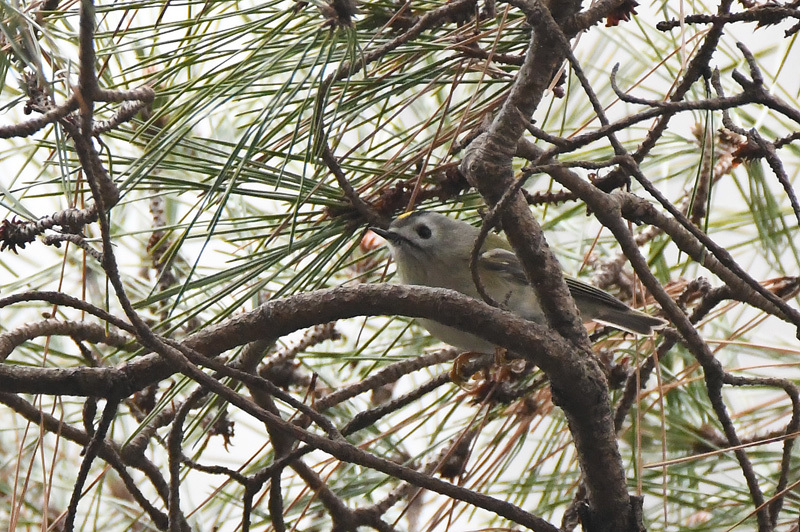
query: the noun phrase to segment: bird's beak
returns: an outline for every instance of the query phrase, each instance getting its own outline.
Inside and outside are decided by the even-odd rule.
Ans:
[[[396,240],[396,235],[394,232],[376,227],[369,227],[370,230],[390,242]]]
[[[399,246],[412,246],[417,247],[414,243],[401,234],[390,229],[383,229],[376,227],[370,227],[369,229],[381,237],[384,238],[391,248],[395,248]]]

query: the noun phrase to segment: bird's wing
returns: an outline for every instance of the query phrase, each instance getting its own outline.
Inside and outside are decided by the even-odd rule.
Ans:
[[[495,248],[485,251],[479,258],[479,266],[498,273],[508,280],[517,284],[523,283],[528,284],[527,278],[520,262],[514,253],[504,249]],[[565,275],[565,280],[573,298],[587,300],[597,303],[603,303],[621,310],[628,309],[627,305],[615,297],[602,290],[591,285]]]
[[[597,303],[603,303],[620,310],[629,310],[628,306],[617,298],[601,289],[568,276],[565,276],[566,283],[574,299],[584,298]]]
[[[478,265],[486,270],[498,273],[507,280],[514,282],[516,284],[528,284],[526,276],[521,264],[516,256],[513,252],[503,249],[497,248],[493,248],[484,252],[479,256]]]

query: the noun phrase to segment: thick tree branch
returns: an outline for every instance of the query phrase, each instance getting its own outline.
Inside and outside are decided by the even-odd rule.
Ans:
[[[565,283],[560,265],[546,244],[542,230],[532,217],[526,202],[521,194],[515,194],[501,214],[502,225],[534,288],[551,326],[574,345],[572,354],[562,361],[572,383],[550,376],[555,400],[565,411],[577,449],[581,468],[586,480],[590,508],[585,514],[584,528],[591,531],[640,530],[626,485],[625,475],[615,436],[607,383],[601,370],[592,356],[587,336]],[[550,82],[566,56],[559,23],[576,14],[579,6],[578,2],[561,2],[553,14],[538,1],[517,0],[513,4],[521,8],[534,28],[525,60],[516,78],[506,101],[487,132],[471,144],[461,164],[461,169],[470,183],[478,189],[489,205],[495,205],[506,192],[516,186],[511,165],[518,142]],[[536,164],[550,162],[537,159]]]

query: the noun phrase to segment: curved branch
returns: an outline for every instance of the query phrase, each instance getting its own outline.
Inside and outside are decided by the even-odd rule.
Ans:
[[[0,361],[4,360],[18,347],[25,342],[38,337],[49,336],[69,336],[76,340],[110,345],[119,348],[126,348],[126,346],[133,346],[131,338],[112,331],[107,331],[105,327],[98,324],[50,319],[26,324],[5,334],[0,335]]]
[[[461,330],[478,331],[487,340],[525,356],[538,365],[556,382],[569,378],[570,370],[565,369],[564,363],[571,358],[572,352],[569,345],[542,326],[453,291],[416,286],[377,284],[366,284],[353,287],[343,287],[306,293],[271,301],[256,309],[199,332],[186,339],[181,345],[209,357],[262,338],[275,338],[319,323],[365,315],[399,315],[432,319]],[[10,392],[105,396],[128,395],[175,374],[175,369],[155,355],[148,355],[116,368],[36,368],[6,365],[0,366],[0,387]]]

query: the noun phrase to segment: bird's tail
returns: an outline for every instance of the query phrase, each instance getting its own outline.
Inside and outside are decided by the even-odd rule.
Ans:
[[[614,327],[637,334],[646,335],[652,334],[656,330],[664,328],[668,323],[666,320],[648,315],[636,310],[629,308],[621,309],[606,307],[598,315],[592,316],[593,321]]]

